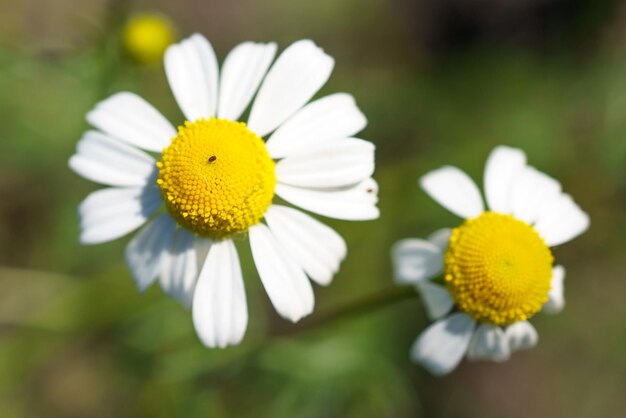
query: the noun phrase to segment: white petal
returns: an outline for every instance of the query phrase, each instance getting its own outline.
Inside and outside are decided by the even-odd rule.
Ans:
[[[374,156],[375,146],[370,142],[353,138],[348,138],[322,146],[312,151],[292,155],[278,162],[276,166],[276,174],[278,182],[289,185],[302,187],[321,188],[343,187],[356,184],[372,175],[374,171]]]
[[[196,258],[198,262],[198,271],[202,271],[201,270],[206,260],[206,258],[213,243],[214,242],[210,239],[197,236],[195,240],[194,244],[196,252]]]
[[[467,355],[468,359],[475,360],[486,359],[500,362],[507,360],[510,356],[508,341],[503,330],[498,326],[487,324],[482,324],[477,329],[473,336],[469,346]]]
[[[379,214],[377,206],[376,208],[378,187],[375,181],[370,178],[353,187],[345,189],[329,189],[325,190],[301,188],[280,184],[276,184],[275,193],[283,199],[306,210],[322,215],[333,218],[348,220],[369,220],[378,218]]]
[[[89,180],[103,184],[114,186],[144,186],[150,181],[156,168],[154,158],[143,152],[97,131],[87,131],[77,145],[77,152],[70,158],[69,163],[70,168],[81,176]]]
[[[555,246],[566,242],[572,239],[586,231],[589,225],[589,217],[573,200],[568,194],[561,194],[558,199],[554,200],[551,204],[543,208],[538,217],[535,228],[543,238],[548,246]]]
[[[312,96],[326,83],[332,71],[334,64],[333,58],[326,54],[310,40],[301,40],[290,45],[278,58],[269,71],[261,87],[252,107],[248,123],[249,128],[259,136],[264,136],[272,131],[309,101]]]
[[[314,305],[314,296],[311,284],[304,272],[286,252],[266,226],[261,223],[249,229],[250,243],[255,264],[267,293],[272,303],[279,314],[292,322],[296,322],[313,311]]]
[[[334,230],[311,217],[297,210],[285,206],[273,205],[266,212],[264,216],[272,233],[276,239],[289,253],[311,279],[321,285],[326,285],[330,283],[347,251],[345,242]]]
[[[176,231],[170,246],[167,251],[161,265],[160,283],[163,291],[171,297],[177,300],[186,307],[190,307],[193,298],[193,294],[198,274],[198,263],[196,258],[197,254],[194,244],[194,236],[185,229],[180,228]]]
[[[94,109],[87,114],[86,119],[91,125],[112,136],[133,145],[150,151],[159,152],[169,145],[171,138],[176,136],[176,130],[159,112],[142,98],[132,93],[126,92],[120,92],[98,103]]]
[[[222,76],[220,82],[218,118],[238,120],[241,115],[248,105],[266,73],[274,57],[277,47],[275,43],[262,44],[262,43],[245,42],[235,47],[227,56],[222,67]]]
[[[272,158],[281,158],[315,148],[321,145],[338,139],[350,137],[364,129],[368,121],[357,106],[353,97],[345,93],[335,93],[312,102],[301,109],[276,130],[267,141],[266,146]]]
[[[511,192],[516,179],[523,170],[526,164],[526,157],[523,151],[513,148],[505,146],[497,146],[491,153],[487,161],[484,174],[484,180],[485,194],[487,205],[491,211],[503,213],[510,213],[512,209],[511,204]]]
[[[510,351],[513,352],[519,350],[532,348],[538,343],[538,334],[535,328],[527,321],[521,321],[510,325],[506,328],[505,334]]]
[[[436,320],[441,318],[448,314],[452,309],[454,305],[454,302],[448,290],[443,286],[426,281],[417,282],[417,288],[420,292],[423,300],[427,315],[430,320]]]
[[[95,244],[110,241],[125,235],[142,225],[155,211],[162,203],[161,194],[155,186],[147,188],[107,188],[93,192],[84,199],[79,206],[79,211],[81,230],[81,244]]]
[[[530,166],[526,166],[518,175],[511,191],[511,211],[514,217],[530,224],[535,223],[544,206],[559,197],[561,193],[561,186],[556,180]]]
[[[448,228],[444,228],[436,231],[427,238],[427,240],[439,248],[443,254],[447,249],[452,231]]]
[[[392,256],[394,267],[394,275],[395,281],[399,284],[414,284],[434,277],[442,271],[443,267],[443,253],[437,246],[430,242],[419,239],[405,239],[396,243],[392,249]]]
[[[561,312],[565,305],[564,292],[564,286],[565,270],[563,266],[558,265],[553,268],[553,273],[551,283],[551,289],[548,294],[549,299],[544,305],[542,309],[543,312],[551,314],[555,314]]]
[[[176,100],[187,120],[192,122],[198,119],[214,116],[217,104],[218,84],[218,64],[213,48],[207,39],[199,34],[195,34],[177,44],[172,45],[166,50],[164,59],[167,78]]]
[[[453,213],[464,218],[472,218],[478,216],[483,212],[484,208],[480,193],[475,183],[462,171],[455,167],[445,166],[430,172],[421,178],[420,182],[422,187],[434,200]]]
[[[441,376],[447,374],[457,366],[466,352],[475,326],[475,321],[467,315],[462,313],[457,313],[434,323],[425,330],[418,338],[411,348],[411,358],[416,362],[420,363],[432,374],[436,376]]]
[[[125,251],[125,258],[139,291],[143,291],[149,287],[159,274],[162,258],[166,256],[166,251],[170,247],[176,224],[169,214],[162,214],[153,221],[147,224],[128,244]]]
[[[211,247],[208,256],[200,273],[193,300],[192,314],[194,326],[199,337],[203,344],[209,347],[223,347],[239,344],[243,338],[246,330],[248,319],[247,303],[239,258],[233,241],[229,239],[214,242]]]

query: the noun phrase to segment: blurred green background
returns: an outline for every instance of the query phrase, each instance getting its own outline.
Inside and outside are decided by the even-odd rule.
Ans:
[[[616,417],[626,415],[626,259],[626,4],[615,1],[549,0],[398,0],[140,1],[0,0],[0,417],[9,417],[591,417]],[[121,258],[126,239],[90,248],[78,245],[77,203],[96,187],[68,170],[67,161],[86,126],[83,115],[99,100],[118,90],[131,90],[143,96],[176,123],[183,120],[167,87],[162,65],[136,66],[123,55],[119,46],[120,29],[130,14],[143,11],[160,11],[172,19],[182,37],[199,30],[211,40],[221,61],[231,47],[244,40],[277,41],[282,49],[294,40],[311,37],[336,59],[336,70],[319,95],[340,91],[351,92],[370,121],[361,136],[377,144],[377,179],[380,184],[381,219],[368,223],[328,222],[346,238],[350,252],[332,286],[316,289],[317,308],[312,318],[294,326],[276,316],[252,266],[248,245],[240,243],[251,319],[243,345],[226,350],[206,350],[195,337],[189,313],[154,286],[144,295],[138,294]],[[480,181],[485,158],[496,143],[526,149],[530,163],[556,177],[590,215],[593,224],[587,234],[555,251],[558,262],[566,265],[566,310],[559,316],[537,316],[532,320],[541,335],[538,348],[516,354],[507,364],[465,363],[449,376],[438,380],[408,361],[408,347],[427,323],[417,297],[307,330],[316,317],[392,287],[389,248],[399,238],[422,236],[459,222],[417,188],[417,177],[445,163],[459,165]]]

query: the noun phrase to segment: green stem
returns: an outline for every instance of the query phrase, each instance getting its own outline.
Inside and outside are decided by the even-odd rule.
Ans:
[[[123,0],[109,0],[106,5],[106,13],[104,23],[104,28],[100,44],[102,63],[99,84],[96,91],[98,101],[110,94],[111,87],[119,71],[121,58],[120,53],[121,31],[130,11],[131,1]]]
[[[357,317],[363,314],[369,313],[396,303],[416,296],[415,290],[411,287],[391,287],[367,296],[326,312],[312,316],[299,323],[297,327],[283,327],[271,332],[271,336],[283,337],[302,333],[317,329],[331,323],[338,322],[353,317]]]
[[[288,337],[295,336],[318,329],[324,326],[333,324],[387,307],[399,302],[416,296],[415,290],[411,287],[406,288],[391,287],[359,299],[324,313],[318,314],[302,321],[297,326],[283,327],[270,332],[270,336],[256,346],[252,347],[243,354],[226,363],[198,376],[197,381],[201,384],[212,384],[216,382],[221,382],[225,379],[244,370],[248,365],[253,363],[258,356],[266,349],[276,342]]]

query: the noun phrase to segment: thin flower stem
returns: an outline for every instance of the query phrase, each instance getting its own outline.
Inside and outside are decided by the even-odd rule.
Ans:
[[[314,315],[304,320],[296,326],[282,327],[270,333],[272,336],[281,337],[299,334],[305,332],[311,331],[329,324],[347,319],[351,317],[356,317],[388,306],[396,303],[416,296],[415,290],[411,287],[391,287],[373,294],[320,314]]]
[[[106,13],[104,19],[104,27],[101,40],[99,42],[99,47],[102,51],[101,73],[99,83],[96,91],[98,101],[110,94],[111,85],[113,84],[118,74],[120,67],[121,56],[120,51],[121,33],[123,25],[130,11],[131,1],[123,0],[109,0],[106,4]]]
[[[361,316],[392,305],[401,301],[415,297],[417,292],[411,287],[404,288],[392,287],[356,300],[345,305],[311,317],[306,319],[294,326],[280,328],[270,332],[268,337],[257,345],[252,347],[240,356],[205,373],[200,374],[196,379],[198,383],[203,385],[221,382],[226,378],[231,377],[245,370],[248,365],[252,364],[264,351],[275,343],[290,337],[295,337],[308,332],[352,318]]]

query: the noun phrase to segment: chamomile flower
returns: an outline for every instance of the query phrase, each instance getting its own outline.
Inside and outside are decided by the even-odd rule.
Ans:
[[[393,249],[396,282],[414,285],[421,294],[428,317],[435,322],[420,335],[411,349],[411,357],[435,375],[444,375],[454,369],[466,354],[469,359],[507,360],[514,351],[532,347],[538,342],[538,333],[528,320],[538,312],[557,313],[564,307],[563,286],[565,271],[562,266],[556,265],[550,248],[567,242],[585,231],[589,224],[589,218],[561,188],[560,183],[526,164],[526,156],[521,150],[500,146],[494,149],[488,159],[484,175],[485,196],[488,210],[484,207],[482,197],[474,182],[461,170],[447,166],[431,172],[421,178],[421,187],[438,203],[465,220],[453,230],[440,230],[426,240],[408,239],[398,242]],[[443,274],[443,283],[433,280]]]
[[[93,245],[117,239],[143,226],[126,247],[125,256],[137,286],[142,292],[158,279],[163,291],[192,308],[193,323],[200,340],[210,348],[239,344],[247,328],[248,312],[241,269],[235,241],[249,239],[254,262],[269,298],[280,315],[294,322],[313,312],[314,296],[311,280],[321,285],[329,284],[346,254],[346,243],[334,230],[299,210],[274,202],[276,197],[310,212],[336,219],[365,220],[378,218],[377,185],[371,177],[374,170],[374,145],[352,136],[363,129],[367,122],[350,95],[338,92],[306,104],[329,78],[335,61],[309,40],[294,42],[272,63],[277,48],[274,43],[241,43],[228,54],[218,76],[218,63],[209,41],[197,34],[168,48],[165,54],[166,75],[175,98],[184,115],[176,129],[156,109],[134,93],[118,93],[96,105],[86,119],[96,129],[85,133],[68,165],[82,177],[111,187],[91,193],[80,205],[81,242]],[[238,121],[254,97],[247,123]]]

